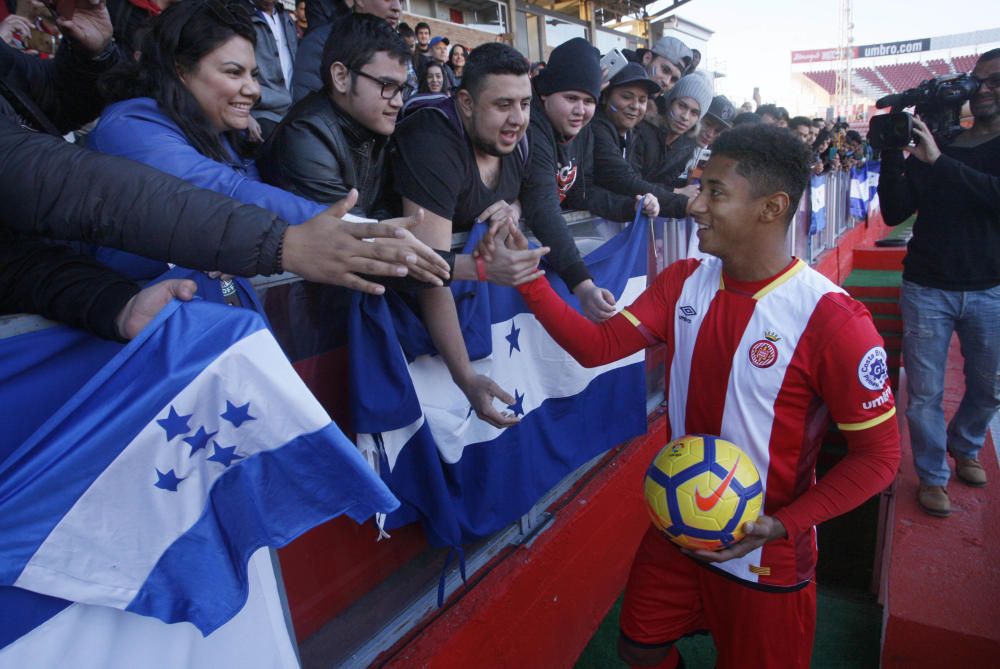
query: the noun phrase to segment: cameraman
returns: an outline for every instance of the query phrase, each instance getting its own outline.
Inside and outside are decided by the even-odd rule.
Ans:
[[[946,487],[951,474],[945,454],[947,450],[955,457],[957,479],[976,488],[986,485],[986,474],[978,459],[988,425],[1000,406],[1000,340],[994,330],[1000,319],[1000,48],[982,54],[971,75],[981,83],[969,102],[975,124],[941,149],[923,122],[914,118],[915,146],[906,150],[911,155],[904,161],[901,151],[884,151],[878,191],[886,224],[898,225],[919,211],[904,263],[901,306],[904,328],[903,344],[909,395],[907,414],[916,469],[921,481],[917,499],[926,513],[942,517],[951,513]],[[965,362],[965,392],[958,410],[946,429],[942,407],[944,376],[952,332],[958,333]]]

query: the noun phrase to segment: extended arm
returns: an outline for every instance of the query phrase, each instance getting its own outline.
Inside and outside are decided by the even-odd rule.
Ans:
[[[507,404],[513,404],[514,399],[487,377],[477,374],[470,361],[463,337],[453,296],[448,287],[433,287],[420,291],[416,296],[421,309],[423,322],[457,386],[461,389],[480,418],[497,427],[504,427],[517,423],[516,417],[501,414],[493,405],[494,396]],[[427,212],[422,223],[414,227],[413,231],[415,236],[433,248],[449,249],[451,237],[451,222],[435,214]],[[415,215],[421,208],[405,197],[403,201],[404,215]],[[456,261],[456,275],[460,271]]]
[[[120,335],[116,330],[115,320],[126,304],[140,289],[133,281],[112,271],[91,257],[78,254],[68,247],[48,244],[42,241],[16,238],[9,231],[0,231],[0,313],[33,313],[83,329],[108,339],[118,339]]]
[[[533,313],[556,342],[585,367],[595,367],[623,358],[647,347],[651,343],[624,315],[620,313],[601,323],[595,323],[580,315],[557,295],[544,277],[518,287],[522,296]]]

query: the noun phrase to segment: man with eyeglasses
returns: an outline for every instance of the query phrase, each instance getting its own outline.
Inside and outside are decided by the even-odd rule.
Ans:
[[[258,165],[265,180],[308,199],[324,203],[338,202],[354,187],[360,192],[354,213],[380,219],[390,217],[385,206],[379,201],[385,172],[385,149],[408,91],[406,64],[411,53],[403,38],[383,19],[369,14],[354,14],[335,23],[325,45],[322,60],[323,89],[312,93],[294,105],[262,150]]]
[[[977,488],[987,484],[987,474],[978,457],[989,424],[1000,407],[1000,340],[995,333],[1000,317],[1000,49],[993,49],[980,56],[972,74],[981,84],[969,102],[974,124],[943,147],[920,119],[913,119],[915,141],[905,162],[901,151],[883,151],[878,191],[884,218],[888,225],[898,225],[918,212],[904,262],[901,302],[904,331],[903,342],[909,398],[907,414],[915,466],[920,479],[917,499],[924,512],[941,518],[952,510],[946,487],[951,475],[947,454],[953,457],[958,480]],[[964,359],[965,391],[957,413],[946,426],[942,406],[945,368],[953,332],[958,334]]]

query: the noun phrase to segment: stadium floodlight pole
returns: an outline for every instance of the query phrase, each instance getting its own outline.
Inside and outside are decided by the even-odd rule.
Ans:
[[[849,116],[853,99],[852,90],[852,61],[853,37],[852,0],[839,0],[838,43],[838,63],[835,93],[835,106],[837,110],[837,116],[841,116],[845,119]]]

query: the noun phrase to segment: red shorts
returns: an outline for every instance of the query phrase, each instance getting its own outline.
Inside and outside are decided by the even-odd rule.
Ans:
[[[620,623],[622,633],[627,640],[644,647],[666,646],[687,635],[701,631],[710,631],[718,652],[717,669],[751,667],[789,669],[809,669],[816,619],[816,590],[813,582],[798,590],[777,592],[763,591],[737,581],[682,554],[676,546],[650,525],[636,554],[626,588]]]

